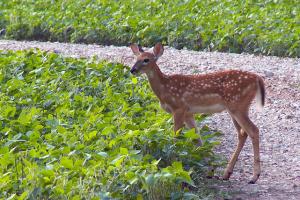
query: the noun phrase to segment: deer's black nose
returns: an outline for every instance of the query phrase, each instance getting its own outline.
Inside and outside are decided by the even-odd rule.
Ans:
[[[130,71],[133,75],[136,71],[136,68],[134,67],[133,68],[132,67]]]

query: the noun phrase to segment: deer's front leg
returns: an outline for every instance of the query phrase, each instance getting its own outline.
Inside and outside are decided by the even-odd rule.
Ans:
[[[195,132],[198,132],[194,118],[193,114],[188,113],[186,114],[185,115],[185,123],[187,127],[191,129],[194,128],[195,128]]]
[[[185,114],[185,110],[183,109],[178,109],[173,112],[174,128],[175,133],[179,130],[184,127]]]
[[[185,115],[185,123],[187,126],[187,127],[191,129],[194,128],[196,133],[198,133],[200,135],[198,128],[197,130],[196,122],[195,122],[193,114],[188,113],[186,114]],[[198,146],[202,146],[202,141],[200,137],[197,142],[199,144],[197,144]]]

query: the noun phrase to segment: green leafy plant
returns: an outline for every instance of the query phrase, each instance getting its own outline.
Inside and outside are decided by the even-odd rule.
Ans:
[[[171,198],[175,199],[196,197],[187,189],[182,188],[182,184],[194,185],[190,175],[195,169],[199,170],[199,176],[204,176],[210,165],[219,166],[219,160],[212,150],[214,146],[218,144],[216,137],[219,133],[212,133],[206,126],[201,131],[204,146],[198,147],[192,141],[199,137],[193,130],[184,130],[178,138],[173,135],[171,117],[159,108],[158,102],[150,90],[148,84],[142,78],[138,81],[130,75],[128,67],[118,64],[100,62],[95,59],[83,59],[65,58],[57,54],[32,50],[14,52],[0,51],[0,120],[0,198],[11,199],[107,199],[140,199]],[[203,119],[200,115],[199,122]]]
[[[270,0],[248,1],[222,0],[179,0],[167,1],[163,0],[149,1],[131,0],[101,1],[87,0],[83,1],[45,0],[25,1],[15,0],[0,2],[0,30],[6,30],[5,38],[34,40],[105,44],[126,45],[130,42],[137,42],[146,46],[150,46],[159,41],[176,48],[181,48],[185,47],[190,49],[210,51],[222,51],[239,53],[244,52],[257,53],[269,55],[300,57],[300,9],[298,0]]]

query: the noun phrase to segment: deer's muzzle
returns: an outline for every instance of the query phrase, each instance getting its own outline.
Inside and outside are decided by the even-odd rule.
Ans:
[[[135,67],[132,67],[130,71],[132,74],[135,74],[137,71]]]
[[[141,62],[139,61],[137,61],[133,66],[130,71],[132,74],[137,74],[141,66]]]

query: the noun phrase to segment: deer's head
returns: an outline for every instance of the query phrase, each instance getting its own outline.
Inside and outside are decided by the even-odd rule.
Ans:
[[[153,48],[153,52],[144,52],[144,50],[137,45],[135,44],[130,45],[130,47],[135,55],[136,57],[136,62],[133,66],[130,71],[132,74],[145,73],[149,72],[152,70],[152,66],[155,65],[155,64],[159,57],[163,54],[164,50],[164,49],[161,43],[157,43]]]

